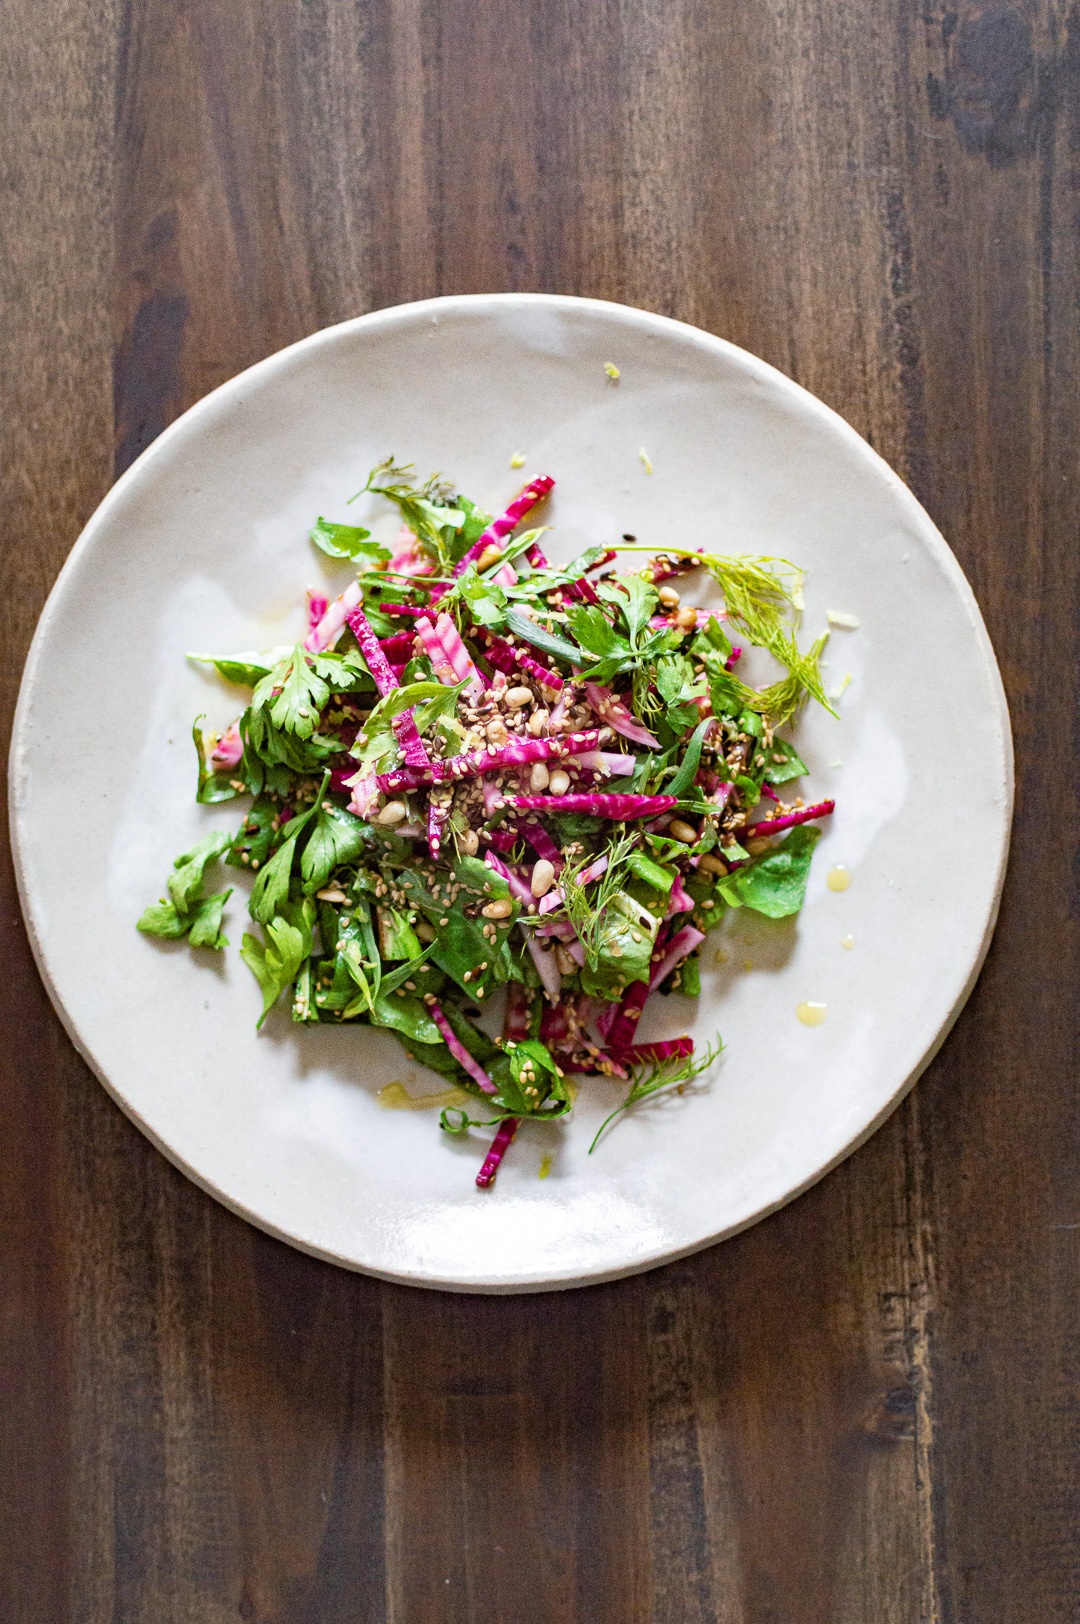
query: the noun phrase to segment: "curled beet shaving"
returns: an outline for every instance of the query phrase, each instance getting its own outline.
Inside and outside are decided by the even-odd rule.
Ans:
[[[653,748],[658,746],[657,738],[640,723],[610,689],[588,681],[585,685],[586,698],[593,709],[610,727],[634,742]]]
[[[502,1120],[496,1133],[489,1151],[476,1177],[476,1185],[480,1188],[489,1188],[494,1181],[500,1164],[516,1133],[520,1119],[508,1117]]]
[[[314,630],[319,624],[328,607],[328,600],[325,595],[317,592],[313,588],[308,588],[308,626],[309,632]]]
[[[493,746],[434,761],[421,770],[407,766],[379,776],[379,787],[383,793],[394,794],[434,783],[455,781],[539,761],[580,754],[598,747],[600,735],[595,729],[553,738],[511,738],[505,746]],[[554,798],[546,798],[541,805],[554,807]]]
[[[506,797],[506,804],[520,810],[553,813],[583,813],[615,820],[631,821],[672,811],[678,803],[675,797],[662,795],[612,794],[587,792],[558,795],[511,795]]]
[[[746,839],[775,834],[796,826],[831,814],[835,806],[834,800],[828,799],[820,803],[799,809],[774,819],[765,819],[746,827],[742,832]]]
[[[351,613],[357,611],[363,597],[358,582],[353,582],[337,599],[326,608],[320,620],[309,632],[304,642],[305,649],[318,653],[330,649],[337,640]]]
[[[384,696],[398,689],[400,685],[370,624],[360,608],[354,607],[348,611],[348,622],[357,640],[380,695]],[[429,757],[417,730],[411,708],[393,719],[392,725],[408,765],[416,770],[429,766]]]
[[[728,672],[731,672],[742,655],[743,649],[737,646],[733,646],[730,654],[725,662],[724,670]]]
[[[555,692],[563,688],[563,677],[533,658],[528,652],[492,634],[488,634],[485,639],[484,653],[490,664],[508,676],[519,672],[532,678],[541,686]]]
[[[497,1092],[496,1086],[483,1068],[458,1038],[437,1001],[429,997],[426,1001],[428,1011],[443,1037],[452,1055],[480,1087],[486,1093],[493,1094]]]

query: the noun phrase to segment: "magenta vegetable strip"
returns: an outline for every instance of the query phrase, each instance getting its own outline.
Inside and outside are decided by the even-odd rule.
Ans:
[[[348,611],[348,623],[357,640],[380,695],[385,696],[397,690],[400,686],[370,624],[360,607]],[[393,719],[392,726],[408,765],[416,769],[424,769],[430,766],[430,759],[417,730],[413,712],[410,708]]]
[[[489,852],[485,855],[484,862],[493,872],[505,880],[514,896],[520,901],[524,902],[527,906],[533,902],[531,890],[494,852]]]
[[[635,1065],[645,1063],[658,1063],[672,1059],[689,1057],[694,1051],[694,1042],[688,1035],[678,1038],[631,1045],[617,1051],[619,1060],[626,1065]]]
[[[520,832],[536,852],[538,857],[550,861],[557,875],[563,869],[563,857],[561,851],[543,825],[536,818],[526,818],[521,823]]]
[[[549,493],[555,482],[550,476],[540,476],[529,483],[500,518],[495,519],[472,545],[453,568],[454,577],[460,576],[468,566],[480,558],[489,546],[501,543],[530,511]]]
[[[333,646],[344,627],[351,613],[357,609],[362,600],[360,585],[354,582],[332,603],[327,607],[319,622],[309,632],[304,642],[304,647],[311,652],[324,652]]]
[[[511,645],[508,641],[487,632],[484,638],[484,654],[492,666],[509,676],[519,672],[532,677],[543,687],[555,692],[563,688],[563,677],[533,658],[526,649]]]
[[[428,848],[432,860],[437,862],[441,855],[443,837],[450,813],[451,807],[449,800],[439,800],[431,795],[428,804],[427,831]]]
[[[773,819],[765,819],[746,827],[743,833],[746,838],[752,838],[764,835],[772,835],[802,824],[830,815],[835,808],[835,800],[829,799],[817,804],[797,810]]]
[[[484,683],[462,640],[455,624],[449,615],[440,612],[436,622],[435,631],[453,671],[455,682],[466,681],[468,685],[465,690],[466,696],[474,700],[484,691]]]
[[[406,665],[413,655],[415,639],[414,634],[410,632],[403,632],[387,638],[379,639],[379,645],[383,653],[392,666],[396,664]]]
[[[443,1037],[453,1056],[480,1087],[487,1093],[493,1094],[497,1092],[496,1086],[483,1068],[459,1039],[448,1021],[441,1007],[435,999],[429,995],[425,1000],[428,1011]]]
[[[476,1185],[480,1188],[487,1188],[493,1183],[499,1166],[516,1133],[520,1119],[509,1117],[503,1119],[496,1133],[489,1151],[476,1177]]]
[[[704,933],[687,924],[671,940],[662,958],[652,969],[649,985],[650,992],[660,985],[684,958],[704,941]]]
[[[562,813],[582,813],[617,820],[627,821],[656,816],[677,807],[677,798],[663,795],[611,794],[590,792],[577,794],[551,795],[510,795],[505,798],[507,805],[519,810],[540,811],[551,814]]]
[[[443,783],[539,761],[545,761],[578,754],[598,747],[600,735],[595,729],[554,738],[515,738],[505,746],[482,749],[435,761],[422,770],[407,767],[379,776],[379,789],[386,794],[394,794],[434,783]]]
[[[435,626],[427,616],[421,615],[416,622],[416,632],[431,663],[435,677],[448,686],[456,685],[457,678],[451,661],[442,641],[438,636]]]
[[[585,686],[586,696],[591,706],[604,722],[634,742],[653,748],[659,746],[655,735],[634,718],[633,714],[610,689],[588,681]]]
[[[319,624],[328,607],[328,600],[325,595],[318,593],[309,587],[308,592],[308,626],[309,632],[314,631]]]

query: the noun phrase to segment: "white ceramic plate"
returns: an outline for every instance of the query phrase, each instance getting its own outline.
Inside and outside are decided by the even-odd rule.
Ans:
[[[726,342],[664,318],[596,301],[502,294],[432,301],[376,313],[314,335],[219,388],[166,431],[112,490],[77,543],[46,606],[26,668],[13,741],[11,788],[15,851],[24,909],[41,972],[72,1039],[117,1101],[164,1152],[207,1191],[263,1228],[317,1255],[394,1280],[459,1290],[518,1291],[612,1279],[691,1252],[747,1226],[804,1190],[875,1129],[930,1060],[971,989],[991,934],[1006,860],[1012,789],[1010,734],[1001,680],[974,598],[946,543],[899,479],[838,416],[777,372]],[[555,475],[553,556],[632,532],[644,540],[787,556],[807,568],[805,635],[817,634],[831,608],[858,616],[859,630],[834,632],[826,660],[830,688],[850,675],[837,720],[809,712],[797,732],[814,793],[836,797],[799,921],[779,924],[737,916],[705,948],[700,1007],[675,996],[647,1015],[651,1032],[723,1033],[727,1051],[707,1084],[637,1109],[589,1156],[592,1132],[618,1096],[611,1083],[586,1082],[571,1126],[523,1130],[490,1193],[473,1186],[482,1145],[447,1139],[432,1110],[385,1110],[376,1091],[395,1079],[419,1096],[443,1084],[407,1061],[389,1035],[357,1028],[294,1028],[283,1010],[256,1035],[259,992],[238,955],[245,896],[234,894],[223,963],[136,934],[135,917],[161,890],[173,856],[211,826],[234,826],[238,806],[196,807],[190,724],[199,711],[221,727],[239,710],[238,694],[184,661],[185,650],[238,651],[288,641],[301,629],[304,585],[334,576],[304,538],[313,518],[360,516],[344,503],[387,452],[449,473],[466,493],[496,512],[532,474]],[[827,1004],[826,1023],[808,1029],[794,1015],[804,999]],[[842,863],[854,878],[843,895],[827,890],[826,874]]]

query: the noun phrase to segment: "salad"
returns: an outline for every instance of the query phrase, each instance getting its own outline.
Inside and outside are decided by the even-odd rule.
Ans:
[[[829,708],[818,664],[824,638],[804,652],[796,642],[800,576],[783,560],[724,556],[689,547],[654,550],[627,534],[616,550],[593,546],[562,568],[548,562],[539,527],[523,529],[555,482],[538,477],[495,519],[435,476],[424,483],[391,459],[374,469],[363,489],[396,505],[404,522],[392,550],[362,527],[318,520],[309,537],[329,557],[356,565],[356,579],[332,602],[311,589],[305,642],[264,655],[194,656],[251,697],[221,736],[194,726],[200,803],[247,799],[236,833],[214,831],[176,859],[164,896],[138,919],[141,932],[219,951],[230,888],[207,894],[207,870],[216,862],[254,876],[241,954],[263,991],[262,1022],[287,992],[295,1022],[368,1024],[393,1031],[410,1057],[460,1089],[463,1104],[442,1110],[446,1132],[496,1129],[476,1182],[488,1187],[522,1120],[556,1125],[569,1115],[581,1077],[619,1091],[592,1149],[617,1115],[658,1090],[684,1086],[713,1063],[720,1041],[697,1053],[690,1037],[637,1042],[638,1021],[651,995],[698,995],[701,944],[730,908],[783,918],[802,907],[813,848],[833,801],[807,805],[793,790],[807,769],[782,730],[808,697]],[[745,646],[767,650],[781,674],[759,689],[739,675]],[[679,591],[704,579],[720,590],[721,608],[691,607]]]

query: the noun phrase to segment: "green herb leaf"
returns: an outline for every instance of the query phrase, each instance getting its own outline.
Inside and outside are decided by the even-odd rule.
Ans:
[[[580,648],[514,610],[508,609],[505,617],[507,626],[517,636],[543,652],[574,665],[583,666],[590,663]]]
[[[324,887],[334,869],[359,857],[365,848],[369,827],[361,820],[334,804],[324,804],[320,808],[315,825],[301,855],[301,874],[306,892],[312,893]]]
[[[771,747],[765,750],[765,760],[764,781],[775,787],[806,775],[809,770],[792,744],[775,736]]]
[[[263,993],[263,1011],[257,1023],[259,1028],[278,998],[294,980],[306,955],[304,935],[302,930],[281,915],[264,924],[265,942],[250,934],[244,935],[240,954],[255,976]]]
[[[379,544],[369,540],[371,532],[364,528],[331,522],[320,516],[309,533],[309,539],[330,558],[386,562],[392,557],[390,551]]]
[[[670,782],[665,786],[664,793],[680,797],[684,796],[692,785],[698,769],[705,737],[713,723],[713,718],[707,718],[698,724],[687,745],[680,767]]]
[[[809,825],[800,825],[790,830],[775,849],[742,867],[720,884],[721,894],[734,906],[744,906],[772,918],[784,917],[797,913],[803,905],[812,855],[822,831]]]
[[[189,653],[186,658],[195,662],[213,665],[219,674],[227,681],[236,685],[254,688],[261,679],[269,674],[270,668],[265,665],[246,660],[241,657],[216,657],[205,654]]]
[[[197,902],[192,915],[189,942],[191,946],[219,950],[228,945],[228,939],[221,930],[224,905],[232,893],[231,889]]]
[[[174,872],[167,881],[170,898],[178,913],[184,915],[191,912],[201,890],[205,868],[212,861],[224,855],[231,845],[231,838],[225,831],[216,831],[208,835],[189,851],[174,860]]]

